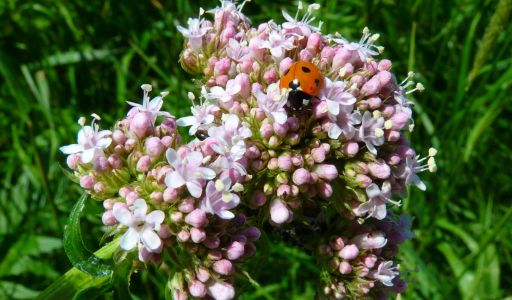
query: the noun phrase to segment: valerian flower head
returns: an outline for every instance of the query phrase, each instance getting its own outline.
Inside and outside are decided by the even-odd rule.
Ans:
[[[169,173],[165,178],[165,182],[168,187],[174,188],[178,188],[184,185],[186,186],[189,192],[193,197],[198,198],[202,195],[203,184],[201,180],[205,179],[209,180],[215,178],[216,174],[212,169],[203,166],[203,154],[198,151],[191,151],[180,156],[174,149],[169,148],[166,153],[167,160],[174,170]]]
[[[109,130],[99,130],[99,126],[95,122],[99,117],[94,117],[90,126],[83,126],[82,127],[78,134],[78,143],[61,147],[60,150],[65,154],[81,154],[81,163],[89,163],[99,156],[104,156],[104,150],[111,144],[112,140],[111,136],[112,132]]]

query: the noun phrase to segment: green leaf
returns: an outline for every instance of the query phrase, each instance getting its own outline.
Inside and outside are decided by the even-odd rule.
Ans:
[[[37,296],[39,292],[28,288],[20,284],[12,282],[6,281],[0,281],[0,299],[32,299]]]
[[[125,260],[118,265],[117,265],[114,271],[113,276],[114,299],[124,300],[125,299],[132,299],[129,288],[131,276],[133,271],[133,263],[129,260]]]
[[[112,262],[99,258],[86,249],[82,239],[80,227],[80,216],[85,206],[85,202],[88,198],[88,194],[84,194],[75,205],[72,210],[67,223],[64,234],[64,248],[67,255],[74,267],[88,274],[95,276],[112,276],[113,266]]]

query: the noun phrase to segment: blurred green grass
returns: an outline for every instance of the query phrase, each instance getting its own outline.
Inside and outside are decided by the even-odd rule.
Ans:
[[[319,15],[324,22],[323,32],[339,32],[352,39],[358,39],[364,25],[381,34],[380,42],[386,49],[383,56],[393,59],[395,75],[402,76],[413,69],[427,90],[417,96],[416,129],[411,142],[423,154],[431,144],[439,149],[437,174],[422,174],[430,186],[426,194],[413,189],[404,203],[403,211],[414,216],[415,239],[402,247],[402,267],[410,281],[410,288],[402,299],[499,299],[512,296],[512,183],[512,109],[512,27],[510,21],[512,0],[407,0],[324,0]],[[186,93],[194,88],[191,78],[176,63],[184,41],[175,28],[175,23],[185,23],[188,17],[196,15],[200,6],[211,8],[218,2],[175,0],[122,1],[4,0],[0,2],[0,152],[2,166],[0,201],[0,299],[31,299],[71,266],[62,249],[61,238],[64,224],[71,207],[80,195],[80,190],[65,177],[61,167],[65,159],[58,151],[58,146],[72,142],[78,129],[77,117],[95,112],[103,116],[102,124],[110,124],[126,111],[126,100],[140,99],[140,84],[150,82],[157,89],[172,92],[165,105],[176,116],[187,114]],[[299,250],[275,241],[250,265],[253,277],[261,285],[257,289],[244,281],[244,299],[313,299],[316,270],[314,262]],[[256,24],[269,19],[282,20],[280,9],[295,11],[292,2],[281,0],[255,0],[245,6],[244,11]],[[153,286],[162,280],[143,273],[134,275],[132,290],[145,299],[159,299],[162,294]],[[82,226],[95,233],[87,237],[87,243],[92,248],[99,244],[99,208],[91,207]]]

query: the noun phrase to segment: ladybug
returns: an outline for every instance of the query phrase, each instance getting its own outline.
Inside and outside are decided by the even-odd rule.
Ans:
[[[309,105],[312,97],[317,97],[324,84],[324,79],[318,68],[313,63],[305,61],[296,61],[285,73],[280,80],[280,89],[291,89],[288,96],[288,106],[293,110],[300,110]]]

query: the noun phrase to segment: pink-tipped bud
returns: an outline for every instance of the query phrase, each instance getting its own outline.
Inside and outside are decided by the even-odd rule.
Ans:
[[[320,48],[322,43],[322,39],[321,35],[315,32],[316,33],[312,33],[308,38],[307,44],[306,48],[314,52],[318,51]]]
[[[366,175],[361,174],[357,174],[354,181],[359,187],[364,188],[368,187],[372,182],[371,178]]]
[[[320,55],[322,63],[329,64],[331,63],[336,51],[334,48],[327,46],[323,48]]]
[[[372,269],[375,265],[377,261],[377,256],[372,254],[366,256],[363,260],[364,265],[370,269]]]
[[[349,157],[352,157],[356,155],[357,154],[359,150],[359,146],[357,142],[348,142],[344,144],[342,150],[345,155]]]
[[[243,256],[244,252],[244,244],[241,243],[237,241],[235,241],[228,246],[226,250],[226,257],[230,260],[236,260],[242,256]]]
[[[384,162],[382,161],[378,163],[368,163],[368,165],[369,173],[374,177],[381,179],[386,179],[391,175],[391,171],[390,167]]]
[[[391,128],[395,130],[399,130],[406,126],[409,123],[410,119],[410,115],[404,110],[398,110],[393,114],[391,118],[392,126]]]
[[[374,110],[379,108],[381,106],[382,102],[381,98],[377,96],[376,96],[369,98],[366,100],[369,108]]]
[[[271,149],[274,149],[278,147],[281,143],[280,139],[276,136],[271,136],[269,139],[268,144]]]
[[[104,225],[109,226],[113,225],[117,223],[117,221],[113,214],[112,210],[108,210],[104,212],[102,216],[102,221]]]
[[[291,193],[291,191],[290,186],[286,184],[283,184],[279,186],[276,193],[278,197],[284,198],[288,197]]]
[[[185,222],[188,224],[193,226],[197,228],[201,228],[207,225],[208,224],[208,220],[206,214],[203,210],[199,209],[194,209],[193,211],[188,214],[185,218]]]
[[[151,162],[150,157],[146,155],[143,155],[138,161],[136,167],[137,171],[142,172],[147,172],[149,169]]]
[[[287,57],[280,62],[279,68],[279,72],[281,75],[281,76],[286,73],[294,62],[291,58]]]
[[[267,123],[263,123],[260,129],[260,134],[261,134],[263,138],[268,139],[272,136],[273,132],[273,128],[271,124]]]
[[[92,189],[94,186],[94,181],[93,177],[89,175],[85,175],[80,178],[80,186],[85,189]]]
[[[158,203],[160,203],[163,199],[163,193],[158,191],[155,191],[150,194],[150,198],[153,202]]]
[[[396,142],[400,139],[401,135],[399,131],[392,130],[388,132],[385,132],[385,136],[386,140],[392,142]]]
[[[321,163],[325,160],[326,156],[326,152],[323,147],[320,147],[312,149],[311,154],[311,155],[313,159],[316,163]]]
[[[268,163],[267,166],[268,169],[270,170],[274,170],[278,168],[278,159],[276,158],[271,158]]]
[[[182,221],[183,219],[183,213],[178,211],[176,212],[174,212],[170,214],[170,218],[172,222],[178,223]]]
[[[172,234],[170,229],[168,225],[166,224],[162,224],[164,225],[161,225],[157,232],[158,236],[163,239],[167,239],[167,238],[171,237]]]
[[[299,167],[303,166],[304,163],[303,158],[301,155],[295,155],[292,157],[292,161],[293,165]]]
[[[213,264],[213,270],[219,274],[224,275],[228,275],[232,274],[233,270],[233,267],[232,262],[226,259],[222,259],[217,261]]]
[[[391,61],[387,59],[382,59],[378,64],[378,69],[381,71],[389,71],[391,69],[392,65]]]
[[[226,86],[226,85],[229,80],[229,79],[228,75],[218,75],[215,79],[215,84],[222,87]]]
[[[335,70],[341,69],[343,67],[348,63],[349,63],[352,57],[352,53],[348,50],[344,48],[339,48],[336,52],[333,58],[332,65],[332,69]]]
[[[151,137],[147,139],[146,140],[145,144],[146,148],[146,153],[151,157],[156,157],[160,156],[163,152],[164,148],[164,146],[159,138],[155,137]]]
[[[147,136],[152,133],[153,127],[153,121],[149,113],[147,112],[138,112],[133,118],[130,123],[130,129],[134,134],[140,138],[143,138]],[[126,143],[125,146],[126,148]]]
[[[207,291],[205,285],[201,282],[197,280],[192,280],[194,281],[190,282],[188,288],[191,296],[199,298],[201,298],[205,296]]]
[[[279,224],[281,224],[287,221],[290,216],[290,212],[286,206],[282,201],[278,199],[274,199],[271,203],[270,206],[270,211],[271,219],[274,223]]]
[[[347,245],[340,251],[338,255],[342,258],[346,260],[351,260],[357,258],[359,254],[359,250],[357,246],[352,244],[351,245]]]
[[[111,168],[109,163],[106,157],[102,156],[100,156],[95,159],[93,164],[94,166],[95,171],[100,172],[105,172],[109,170]]]
[[[290,155],[286,154],[282,154],[284,155],[279,156],[277,160],[278,167],[282,170],[284,171],[288,171],[291,169],[292,165],[292,161]]]
[[[209,285],[208,286],[208,295],[210,295],[213,299],[222,300],[230,300],[234,298],[235,296],[235,291],[232,285],[226,282],[220,281],[215,281]]]
[[[333,189],[331,185],[331,184],[325,182],[321,182],[318,187],[318,192],[322,197],[327,198],[331,197],[333,193]]]
[[[195,228],[191,228],[190,231],[191,238],[194,243],[199,243],[203,242],[206,238],[206,234],[204,230],[202,229]]]
[[[80,162],[80,156],[75,154],[72,154],[67,156],[66,161],[67,165],[70,169],[75,170],[77,169],[78,165]]]
[[[328,180],[333,180],[338,177],[338,172],[337,168],[333,165],[327,164],[320,164],[322,165],[318,165],[315,169],[315,172],[320,178]]]
[[[181,230],[177,235],[177,239],[182,242],[187,242],[190,238],[190,233],[186,230]]]
[[[274,123],[273,124],[273,129],[276,134],[281,137],[285,137],[288,132],[288,128],[289,130],[287,123],[281,124],[280,124],[276,122]]]
[[[365,96],[374,95],[378,93],[381,88],[381,83],[379,79],[379,78],[374,76],[362,86],[361,90],[361,94]]]
[[[202,267],[199,267],[196,271],[196,278],[200,281],[204,283],[209,280],[210,276],[209,271],[206,269]]]
[[[112,167],[114,169],[121,169],[123,165],[122,161],[118,155],[117,154],[113,154],[108,157],[108,162]]]
[[[227,74],[231,66],[231,60],[228,58],[223,58],[215,62],[214,71],[214,75],[217,76],[223,74]]]
[[[187,199],[183,199],[181,203],[180,203],[178,207],[179,211],[183,212],[184,213],[189,213],[194,210],[194,199],[190,198],[185,198]]]
[[[310,172],[304,168],[300,168],[296,170],[295,170],[292,176],[292,179],[293,183],[299,186],[308,183],[310,180]]]
[[[258,147],[254,145],[249,147],[248,147],[245,154],[247,158],[252,159],[256,159],[260,157],[261,155],[261,153]]]
[[[342,261],[339,266],[339,270],[341,274],[348,274],[352,272],[352,267],[349,262],[345,261]]]
[[[330,241],[330,246],[333,250],[338,251],[342,249],[345,245],[343,239],[340,237],[336,237]]]
[[[177,200],[178,192],[176,189],[168,187],[168,188],[165,189],[163,193],[163,200],[168,203],[173,203]]]
[[[313,53],[310,50],[306,49],[302,49],[299,53],[299,59],[302,61],[311,61],[313,57]]]
[[[266,83],[270,84],[276,82],[277,82],[278,78],[276,72],[274,68],[271,68],[271,69],[265,72],[263,76],[263,80],[264,79]]]

